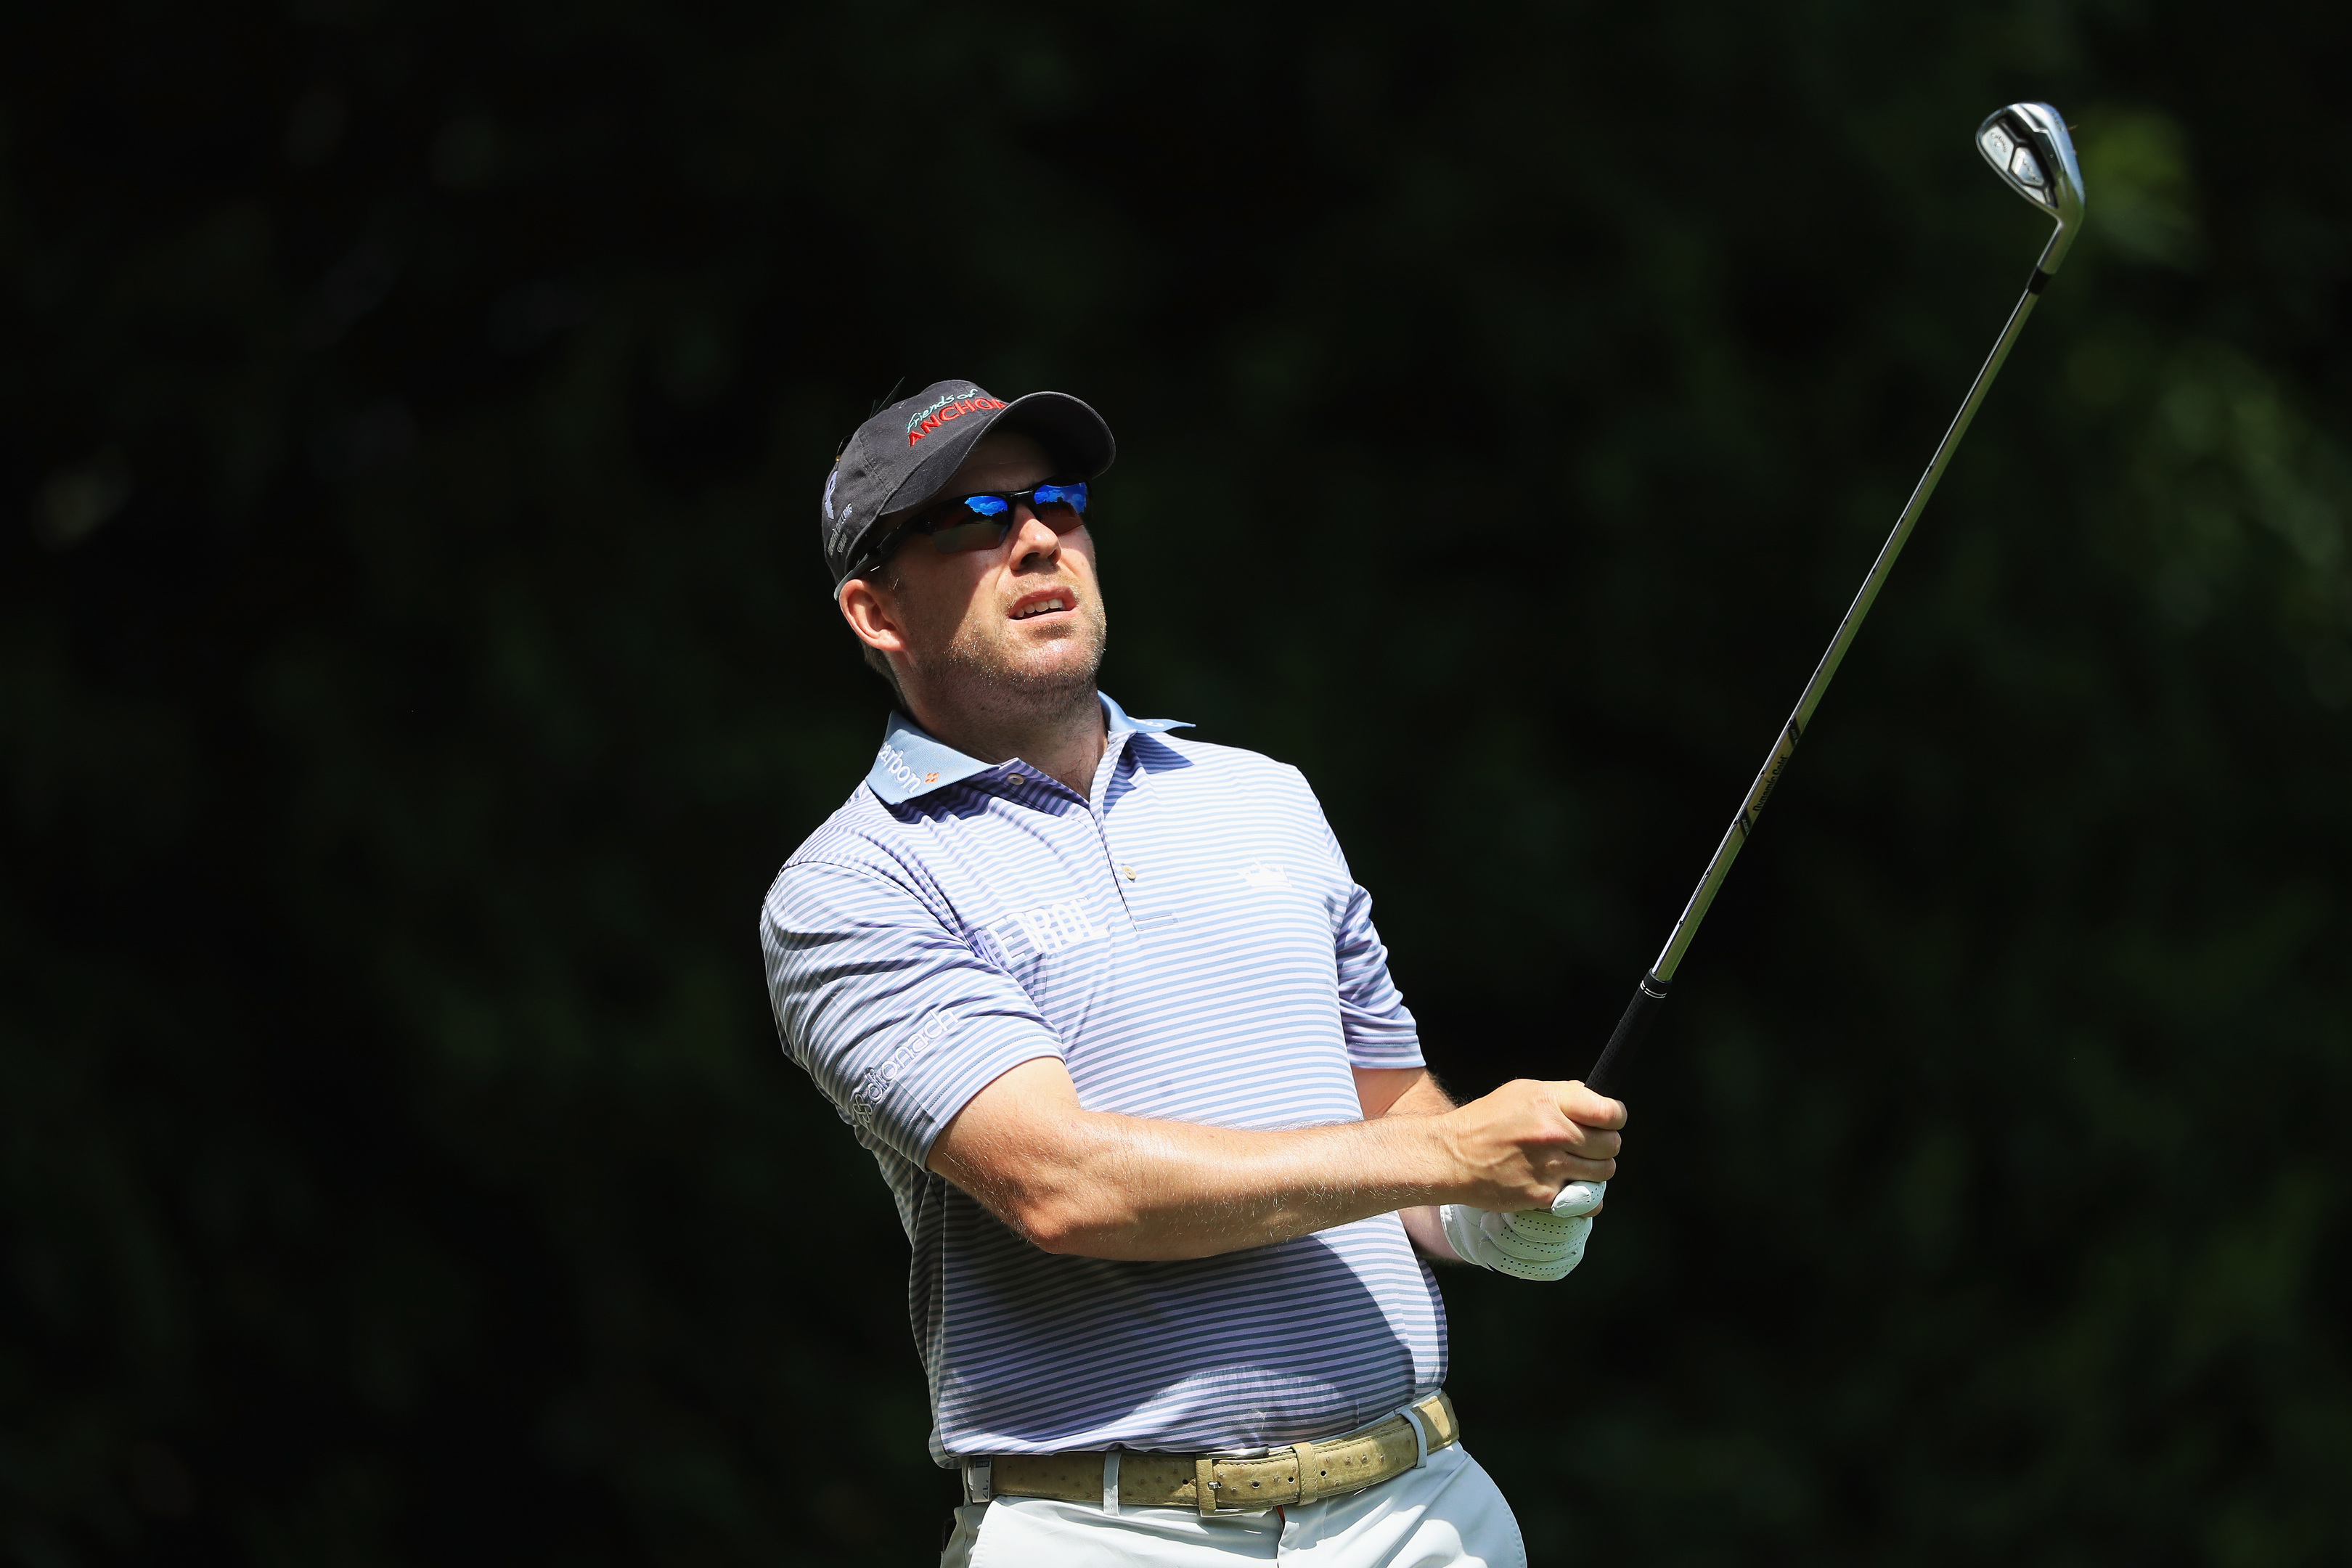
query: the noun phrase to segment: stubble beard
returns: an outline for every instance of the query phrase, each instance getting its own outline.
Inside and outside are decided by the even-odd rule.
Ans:
[[[1079,643],[1079,658],[1060,658],[1045,665],[1022,659],[1007,637],[992,637],[976,626],[961,626],[955,637],[928,665],[929,680],[953,689],[955,705],[964,711],[985,712],[996,722],[1020,728],[1054,722],[1095,703],[1098,673],[1108,646],[1107,613],[1098,598],[1092,598],[1075,618],[1081,622],[1056,643]]]

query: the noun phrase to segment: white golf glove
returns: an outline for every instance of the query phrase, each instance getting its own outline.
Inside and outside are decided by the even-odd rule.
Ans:
[[[1606,1183],[1573,1183],[1559,1193],[1550,1210],[1505,1213],[1456,1205],[1443,1205],[1440,1212],[1444,1236],[1461,1260],[1517,1278],[1534,1280],[1555,1280],[1566,1276],[1580,1263],[1593,1222],[1592,1212],[1602,1204]]]

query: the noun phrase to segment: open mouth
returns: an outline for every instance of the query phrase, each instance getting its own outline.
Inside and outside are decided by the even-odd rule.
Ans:
[[[1066,590],[1049,590],[1027,595],[1016,603],[1009,617],[1015,620],[1025,620],[1044,615],[1069,610],[1075,606],[1075,595]]]

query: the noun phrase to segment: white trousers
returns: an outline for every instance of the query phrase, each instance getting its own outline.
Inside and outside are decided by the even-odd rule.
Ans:
[[[1429,1455],[1425,1466],[1354,1495],[1262,1513],[1202,1516],[1189,1509],[1129,1506],[1114,1515],[1101,1507],[1045,1499],[1005,1499],[961,1508],[940,1568],[1098,1568],[1129,1564],[1139,1568],[1224,1568],[1240,1562],[1276,1562],[1307,1568],[1525,1568],[1527,1558],[1516,1519],[1487,1474],[1458,1444]]]

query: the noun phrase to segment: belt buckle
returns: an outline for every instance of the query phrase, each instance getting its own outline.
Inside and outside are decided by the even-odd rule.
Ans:
[[[1201,1517],[1229,1516],[1254,1511],[1245,1508],[1223,1506],[1221,1496],[1222,1486],[1215,1475],[1215,1468],[1222,1456],[1196,1456],[1194,1459],[1197,1510]]]
[[[1200,1517],[1240,1515],[1265,1511],[1276,1505],[1269,1503],[1258,1508],[1244,1505],[1226,1506],[1222,1503],[1221,1484],[1215,1477],[1215,1466],[1227,1461],[1250,1461],[1272,1458],[1278,1450],[1272,1447],[1217,1449],[1195,1458],[1196,1501]]]

